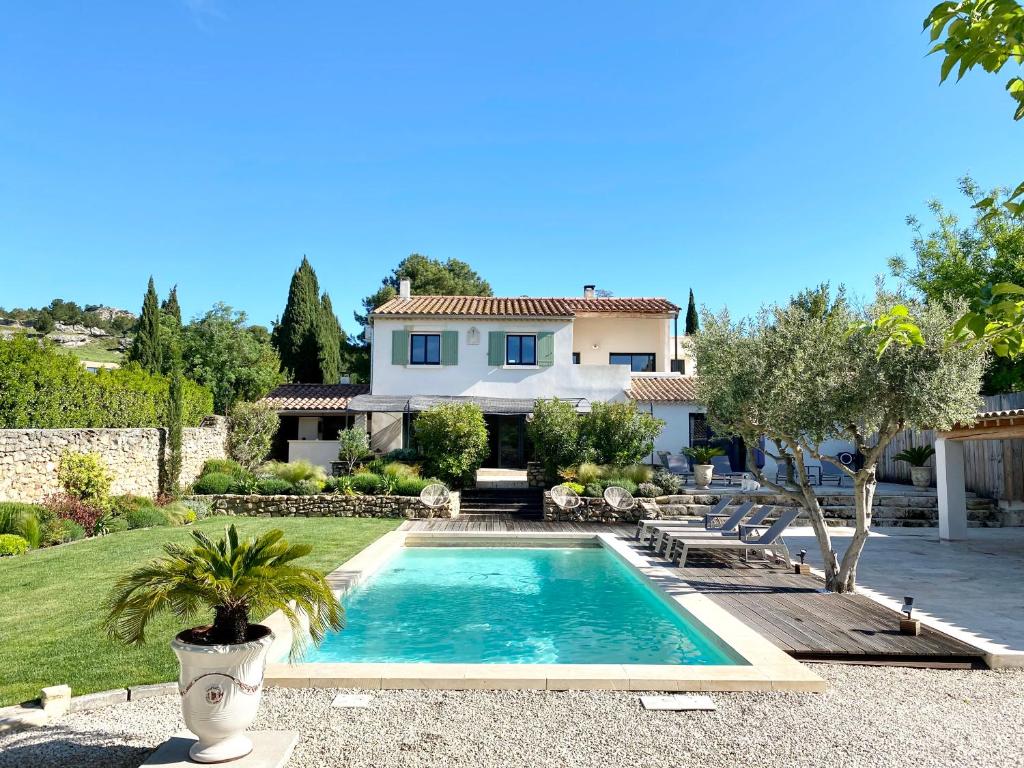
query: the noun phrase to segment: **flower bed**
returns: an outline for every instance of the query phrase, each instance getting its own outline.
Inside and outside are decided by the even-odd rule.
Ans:
[[[221,514],[266,517],[362,517],[415,519],[432,517],[437,518],[457,517],[459,513],[459,492],[452,492],[445,507],[433,510],[428,507],[417,497],[389,495],[370,495],[320,494],[304,496],[286,495],[247,495],[227,494],[207,495],[194,497],[210,504],[214,514]]]

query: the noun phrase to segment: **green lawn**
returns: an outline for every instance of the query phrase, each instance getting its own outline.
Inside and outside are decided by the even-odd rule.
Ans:
[[[179,629],[173,616],[162,616],[147,633],[147,645],[129,649],[110,642],[102,631],[103,603],[113,582],[132,567],[160,554],[164,542],[188,540],[188,528],[159,528],[124,532],[0,560],[0,706],[36,698],[41,687],[67,682],[75,695],[138,684],[175,680],[178,665],[167,643]],[[351,518],[216,518],[201,521],[198,527],[217,536],[231,520],[244,535],[274,528],[281,528],[290,542],[313,544],[314,550],[304,562],[327,573],[398,524],[399,520]]]
[[[109,338],[107,339],[91,341],[80,347],[66,347],[62,348],[76,357],[80,360],[96,362],[115,363],[122,363],[124,356],[119,347],[116,339]]]

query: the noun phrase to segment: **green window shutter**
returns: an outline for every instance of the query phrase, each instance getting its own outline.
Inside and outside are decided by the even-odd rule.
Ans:
[[[488,359],[489,366],[503,366],[505,363],[505,341],[506,333],[502,331],[489,331]]]
[[[409,358],[409,332],[405,330],[392,330],[392,365],[407,365]]]
[[[441,364],[449,366],[458,364],[458,331],[442,331],[441,336]]]
[[[536,336],[537,340],[537,365],[545,367],[552,366],[554,362],[554,340],[552,332],[538,332]]]

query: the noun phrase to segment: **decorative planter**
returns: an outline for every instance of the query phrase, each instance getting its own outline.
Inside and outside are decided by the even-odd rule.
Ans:
[[[710,485],[713,474],[714,465],[706,464],[697,464],[693,466],[694,472],[694,477],[696,486],[701,489],[706,489]]]
[[[199,645],[186,641],[190,631],[180,633],[170,644],[180,663],[179,689],[183,716],[186,726],[199,738],[189,751],[190,759],[202,763],[218,763],[240,758],[252,752],[253,744],[245,732],[255,719],[260,701],[267,654],[275,635],[265,626],[252,625],[249,630],[256,638],[247,642],[229,645]]]
[[[929,467],[925,466],[911,466],[911,475],[912,483],[915,487],[924,488],[929,487],[931,478],[931,471]]]

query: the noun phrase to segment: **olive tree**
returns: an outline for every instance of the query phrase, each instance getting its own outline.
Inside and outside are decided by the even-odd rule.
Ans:
[[[706,406],[709,418],[718,431],[742,436],[752,457],[750,463],[762,484],[796,501],[806,510],[820,550],[829,591],[846,592],[855,590],[857,565],[870,529],[879,458],[895,435],[903,429],[947,429],[959,422],[971,421],[977,409],[986,352],[977,346],[949,345],[942,341],[957,312],[934,305],[915,307],[925,338],[921,345],[891,345],[881,355],[871,324],[893,300],[881,294],[872,306],[855,312],[842,300],[822,303],[796,299],[787,306],[763,309],[753,320],[733,322],[727,314],[705,315],[702,333],[694,338],[700,367],[697,398]],[[826,460],[817,447],[828,438],[847,439],[863,457],[861,469],[839,467],[853,482],[855,511],[854,534],[841,560],[835,551],[820,503],[810,482],[806,459]],[[763,437],[767,454],[792,466],[792,483],[779,484],[756,468],[753,453]]]

